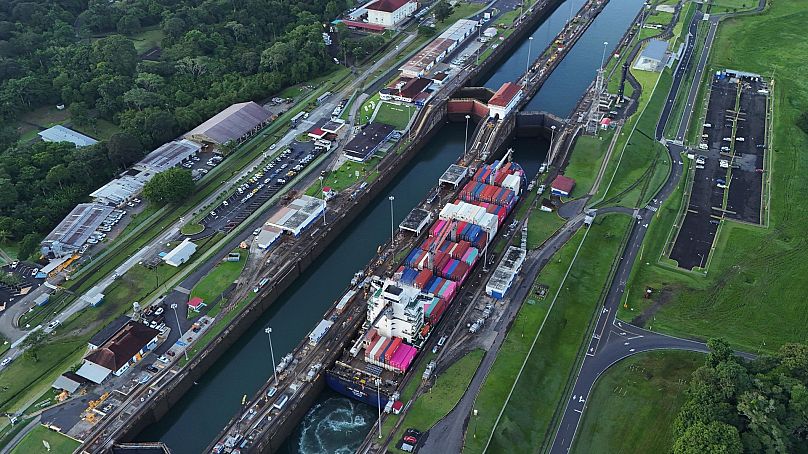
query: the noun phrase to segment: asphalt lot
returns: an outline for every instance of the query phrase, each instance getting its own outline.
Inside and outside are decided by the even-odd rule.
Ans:
[[[15,285],[0,284],[0,307],[5,306],[4,310],[0,314],[1,315],[10,307],[22,298],[26,294],[32,291],[41,285],[46,280],[43,278],[36,278],[34,270],[38,271],[41,266],[37,264],[23,262],[19,262],[15,267],[10,264],[0,267],[1,272],[11,273],[19,277],[21,282]]]
[[[270,161],[262,167],[256,167],[251,174],[258,177],[253,181],[235,182],[230,186],[234,192],[206,216],[201,222],[205,227],[204,235],[208,235],[216,231],[226,232],[237,226],[290,182],[294,175],[287,175],[297,166],[308,167],[322,152],[315,149],[314,141],[304,142],[295,141],[287,147],[289,152],[285,152]],[[267,150],[267,156],[276,150]]]
[[[731,177],[728,181],[727,217],[741,221],[758,224],[762,223],[762,197],[766,144],[765,129],[768,86],[765,82],[758,80],[741,80],[742,88],[740,99],[740,107],[741,115],[737,125],[732,162]]]

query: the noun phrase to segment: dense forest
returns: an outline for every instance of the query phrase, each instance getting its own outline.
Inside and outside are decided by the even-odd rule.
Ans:
[[[775,355],[762,357],[748,363],[735,356],[727,343],[721,340],[711,340],[708,344],[711,350],[704,365],[695,371],[687,390],[687,398],[675,423],[675,454],[727,453],[808,453],[808,346],[801,344],[785,344]]]
[[[74,205],[124,167],[140,158],[145,152],[197,125],[229,104],[250,99],[262,99],[291,84],[304,81],[333,67],[321,35],[325,24],[338,16],[351,0],[131,0],[110,2],[106,0],[13,0],[0,2],[0,194],[0,239],[35,243]],[[99,119],[110,121],[123,131],[109,141],[78,150],[56,144],[19,144],[16,129],[20,116],[40,106],[66,105],[73,125],[91,125]],[[145,28],[162,31],[160,51],[146,61],[138,55],[131,37]]]

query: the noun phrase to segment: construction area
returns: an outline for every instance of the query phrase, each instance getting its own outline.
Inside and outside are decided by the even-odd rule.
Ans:
[[[729,70],[716,72],[712,79],[708,104],[700,141],[696,150],[688,151],[693,176],[689,199],[685,216],[670,252],[670,258],[677,261],[679,267],[690,270],[696,267],[705,268],[721,221],[726,219],[755,224],[763,224],[768,203],[764,187],[767,138],[769,86],[760,75]]]

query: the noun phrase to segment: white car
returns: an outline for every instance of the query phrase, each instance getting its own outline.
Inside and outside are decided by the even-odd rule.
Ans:
[[[37,268],[35,268],[31,270],[31,274],[29,274],[33,277],[36,276],[39,271],[39,269]]]
[[[170,360],[164,356],[160,356],[159,358],[158,356],[158,361],[159,361],[165,364],[169,364],[170,362]]]
[[[53,330],[57,327],[60,326],[61,322],[57,319],[58,320],[54,320],[47,325],[47,327],[49,330]]]
[[[13,359],[12,357],[6,357],[6,358],[1,361],[3,362],[0,362],[0,366],[4,366],[3,367],[9,364]]]

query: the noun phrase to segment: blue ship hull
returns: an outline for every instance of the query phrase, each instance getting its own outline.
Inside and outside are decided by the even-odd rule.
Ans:
[[[376,387],[370,386],[366,386],[356,383],[334,374],[330,371],[326,371],[326,381],[329,387],[335,391],[347,397],[364,403],[371,406],[376,407],[380,405],[383,409],[391,398],[383,392],[378,395]]]

